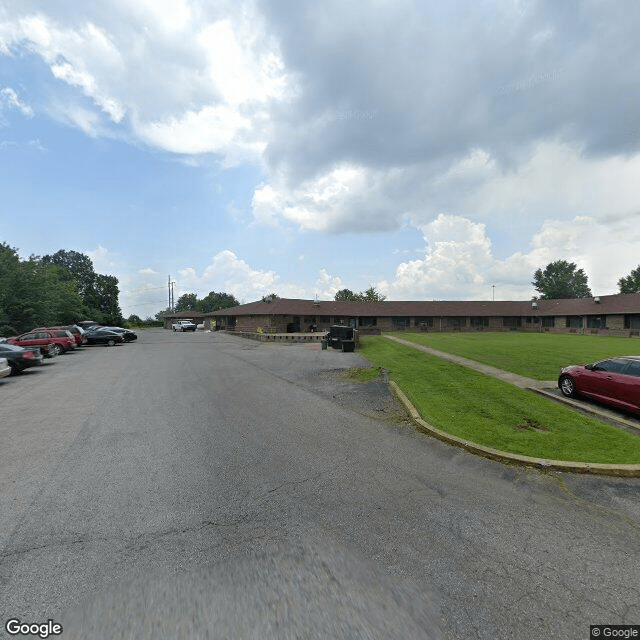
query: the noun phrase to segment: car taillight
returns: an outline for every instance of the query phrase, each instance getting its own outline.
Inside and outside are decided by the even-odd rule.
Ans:
[[[26,359],[31,359],[34,357],[34,353],[31,351],[26,351],[23,353],[23,357]]]

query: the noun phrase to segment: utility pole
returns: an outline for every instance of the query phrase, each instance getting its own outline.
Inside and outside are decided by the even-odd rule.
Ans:
[[[171,277],[169,274],[168,279],[168,306],[170,311],[173,312],[174,310],[174,290],[173,286],[175,283],[175,281],[171,281]]]
[[[495,291],[496,285],[492,285],[492,300],[495,301]]]

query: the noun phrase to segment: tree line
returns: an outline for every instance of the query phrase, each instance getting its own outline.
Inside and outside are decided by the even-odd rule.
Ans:
[[[204,313],[208,313],[220,309],[234,307],[240,304],[238,300],[231,294],[212,291],[200,300],[195,293],[186,293],[179,297],[176,303],[173,311],[178,312],[195,311]],[[166,315],[172,313],[171,309],[166,309],[156,314],[156,318],[160,319]]]
[[[549,264],[543,269],[539,268],[534,273],[533,286],[539,294],[535,299],[560,299],[593,297],[588,284],[588,278],[583,269],[578,269],[576,264],[565,260],[558,260]],[[618,280],[619,293],[624,294],[640,293],[640,264],[638,267],[630,272],[628,276],[622,277]]]
[[[0,336],[8,336],[22,333],[38,326],[49,326],[59,324],[71,324],[87,319],[109,325],[120,325],[124,322],[119,305],[119,295],[118,278],[96,273],[90,258],[84,254],[74,251],[61,250],[51,255],[39,256],[32,255],[26,260],[20,259],[17,249],[0,242]]]

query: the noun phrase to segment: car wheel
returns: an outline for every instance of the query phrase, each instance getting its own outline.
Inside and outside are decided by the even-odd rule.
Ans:
[[[564,396],[571,397],[575,395],[575,384],[572,378],[568,376],[563,376],[560,381],[560,389]]]
[[[107,343],[108,346],[114,346],[115,344],[115,340],[111,339],[109,339]]]
[[[59,356],[62,351],[59,345],[58,344],[54,344],[51,350],[54,356]]]
[[[20,372],[21,371],[19,367],[13,363],[11,362],[9,362],[9,364],[11,371],[10,375],[13,376],[18,375]]]

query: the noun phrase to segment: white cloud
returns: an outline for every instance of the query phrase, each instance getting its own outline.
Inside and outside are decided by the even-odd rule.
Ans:
[[[379,289],[391,299],[426,299],[435,298],[458,299],[476,295],[486,287],[485,272],[492,264],[493,260],[490,241],[484,224],[475,223],[462,217],[441,214],[432,222],[424,226],[422,230],[427,244],[427,250],[423,259],[405,262],[398,265],[393,282],[382,281],[378,285]]]
[[[494,284],[496,299],[527,300],[536,293],[531,284],[535,270],[557,260],[564,259],[585,270],[593,293],[603,295],[616,293],[619,278],[626,275],[640,263],[637,248],[640,244],[640,213],[632,217],[622,218],[614,223],[602,222],[587,216],[579,216],[567,221],[547,220],[532,238],[529,252],[515,252],[502,261],[495,256],[485,225],[462,217],[442,214],[422,228],[427,245],[424,258],[400,263],[392,281],[383,280],[376,286],[391,299],[492,299]]]
[[[319,271],[319,276],[316,281],[316,293],[320,299],[333,299],[336,293],[342,289],[345,288],[341,278],[337,276],[331,276],[324,268]]]
[[[640,181],[636,178],[640,173],[640,154],[602,157],[589,157],[584,155],[579,148],[557,140],[542,142],[536,145],[532,154],[511,171],[498,170],[494,165],[485,174],[483,183],[467,196],[465,204],[468,210],[473,206],[479,214],[504,214],[511,215],[520,213],[537,216],[562,215],[566,217],[588,214],[600,219],[612,215],[628,215],[640,210]]]
[[[195,292],[201,297],[213,290],[226,292],[234,295],[239,299],[252,301],[270,293],[274,292],[283,297],[298,297],[305,294],[305,288],[299,284],[282,283],[277,273],[271,270],[262,270],[251,267],[247,262],[237,256],[233,251],[223,250],[215,255],[201,274],[191,267],[180,270],[176,283],[176,298],[184,293]]]
[[[251,121],[241,115],[237,111],[223,105],[203,107],[199,112],[190,111],[184,112],[178,117],[171,117],[164,121],[142,122],[137,123],[139,134],[149,144],[179,154],[195,154],[226,151],[234,158],[258,156],[261,150],[259,143],[251,140],[243,141],[251,129]]]
[[[253,215],[258,223],[274,226],[283,221],[294,224],[303,230],[346,233],[396,228],[402,216],[402,203],[392,202],[391,195],[395,188],[394,182],[399,178],[396,170],[378,171],[347,163],[343,163],[314,178],[306,180],[291,187],[283,174],[277,175],[272,182],[262,185],[255,190],[252,201]]]
[[[107,274],[111,274],[113,270],[118,268],[120,261],[119,257],[110,252],[108,249],[100,245],[96,249],[84,251],[84,252],[92,261],[95,273]]]
[[[152,146],[178,154],[216,153],[220,155],[226,165],[258,159],[266,145],[270,129],[268,111],[273,102],[286,101],[297,93],[296,83],[286,69],[276,39],[267,32],[264,20],[252,0],[237,3],[223,2],[212,5],[196,1],[129,2],[112,0],[108,10],[87,5],[72,15],[64,15],[52,5],[50,14],[46,7],[26,0],[24,5],[0,12],[0,53],[8,55],[22,46],[43,59],[61,85],[76,88],[97,107],[92,115],[85,101],[67,91],[52,95],[50,113],[92,135],[113,135],[108,128],[122,124],[124,132]],[[104,116],[104,127],[97,126]]]
[[[20,100],[15,90],[10,87],[4,87],[0,92],[0,115],[5,108],[17,108],[25,117],[33,117],[34,113],[32,107],[31,107]]]

